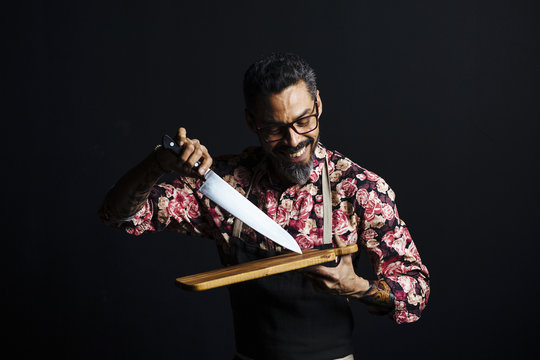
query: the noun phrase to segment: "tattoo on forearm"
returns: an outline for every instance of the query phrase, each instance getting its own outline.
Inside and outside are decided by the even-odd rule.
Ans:
[[[377,280],[371,282],[368,290],[364,293],[359,300],[369,305],[375,306],[390,310],[394,308],[394,297],[388,284],[383,280]]]
[[[126,195],[126,200],[122,208],[117,208],[122,213],[132,215],[136,213],[143,206],[147,199],[156,180],[155,173],[149,170],[143,173],[139,183],[130,191]]]
[[[154,155],[153,154],[136,167],[125,174],[113,188],[109,192],[106,197],[100,210],[100,217],[107,221],[109,220],[127,218],[137,213],[144,205],[155,183],[163,173],[156,164]]]

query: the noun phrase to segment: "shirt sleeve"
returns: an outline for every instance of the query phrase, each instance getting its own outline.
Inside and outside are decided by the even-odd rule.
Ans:
[[[368,255],[379,280],[384,280],[390,287],[395,299],[395,308],[392,314],[394,321],[398,323],[409,323],[418,320],[428,301],[430,291],[428,268],[422,263],[419,253],[404,221],[399,217],[395,203],[395,194],[383,179],[372,173],[365,171],[368,178],[365,187],[358,190],[356,198],[358,204],[359,228],[360,240]]]
[[[117,225],[132,235],[140,235],[148,231],[172,231],[195,236],[207,237],[211,238],[216,229],[214,218],[218,219],[221,214],[218,209],[211,209],[209,200],[198,191],[199,180],[175,179],[172,183],[161,183],[154,186],[144,206],[131,218]]]

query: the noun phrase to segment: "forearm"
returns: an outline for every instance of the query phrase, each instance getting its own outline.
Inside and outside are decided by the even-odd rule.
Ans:
[[[349,296],[358,300],[366,304],[376,312],[388,313],[394,309],[394,297],[388,284],[383,280],[369,281],[369,288],[365,291],[356,293]]]
[[[160,177],[166,173],[157,160],[156,152],[152,152],[147,158],[130,170],[110,189],[105,198],[99,211],[100,216],[105,222],[129,218],[138,212],[144,205],[153,187]]]

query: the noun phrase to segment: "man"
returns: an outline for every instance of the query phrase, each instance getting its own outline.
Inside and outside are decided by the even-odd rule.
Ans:
[[[348,299],[363,301],[372,313],[387,314],[398,323],[417,321],[429,297],[429,274],[421,260],[404,222],[399,218],[394,201],[395,195],[383,179],[335,151],[327,150],[318,140],[323,105],[316,83],[314,71],[302,58],[292,54],[273,54],[254,63],[245,73],[244,84],[247,123],[260,140],[261,147],[249,148],[239,155],[213,158],[198,140],[189,138],[184,128],[178,129],[177,140],[185,149],[179,157],[159,147],[121,179],[105,198],[100,214],[105,222],[137,235],[147,231],[167,230],[210,238],[216,240],[223,265],[230,265],[274,255],[284,251],[281,247],[238,221],[199,192],[202,183],[201,176],[210,167],[234,188],[260,208],[293,236],[302,249],[323,247],[323,219],[324,209],[322,177],[328,174],[331,191],[332,234],[336,246],[357,243],[366,251],[378,278],[369,281],[355,273],[353,255],[342,256],[336,267],[316,266],[303,271],[294,271],[229,286],[234,321],[238,359],[351,359],[353,350],[351,339],[353,323]],[[155,185],[163,174],[173,171],[180,176],[174,182]],[[202,162],[197,173],[192,169],[198,161]]]

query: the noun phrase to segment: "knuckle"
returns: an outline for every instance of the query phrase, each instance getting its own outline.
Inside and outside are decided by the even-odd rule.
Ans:
[[[185,166],[187,159],[182,158],[178,158],[177,161],[178,166]]]

